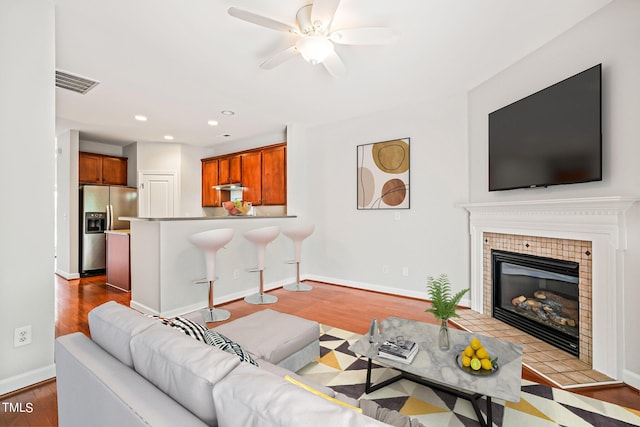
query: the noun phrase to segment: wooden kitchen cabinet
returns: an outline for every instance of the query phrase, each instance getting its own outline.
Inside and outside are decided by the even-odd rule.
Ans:
[[[123,157],[110,156],[93,153],[80,152],[78,165],[79,169],[79,184],[86,184],[113,185],[127,185],[127,171],[128,159]]]
[[[251,202],[254,206],[263,204],[261,196],[262,192],[261,179],[261,160],[262,156],[260,151],[256,151],[243,154],[242,157],[242,170],[243,200]]]
[[[272,148],[266,149],[262,151],[261,177],[262,195],[262,205],[286,205],[286,146],[280,146]]]
[[[102,163],[102,183],[109,185],[127,185],[127,175],[128,159],[124,158],[107,156],[103,156]]]
[[[235,155],[233,156],[223,157],[219,159],[219,171],[218,175],[219,179],[219,184],[230,184],[237,183],[241,182],[242,178],[242,160],[241,155]]]
[[[220,192],[214,189],[213,187],[218,185],[219,163],[219,159],[204,159],[202,162],[202,207],[217,207],[221,205],[221,202],[219,196]]]
[[[78,165],[79,169],[79,182],[82,184],[102,184],[102,156],[97,154],[81,152],[79,154],[79,161]]]
[[[286,156],[286,143],[282,143],[226,155],[202,159],[202,207],[208,207],[221,206],[222,202],[230,199],[230,190],[212,190],[213,186],[226,184],[241,183],[243,187],[242,199],[256,206],[263,205],[286,205],[286,183],[287,179]]]

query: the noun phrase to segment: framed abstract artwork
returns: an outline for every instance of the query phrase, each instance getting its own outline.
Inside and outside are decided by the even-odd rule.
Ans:
[[[367,144],[357,146],[357,208],[364,210],[397,209],[410,209],[410,138],[393,140]]]

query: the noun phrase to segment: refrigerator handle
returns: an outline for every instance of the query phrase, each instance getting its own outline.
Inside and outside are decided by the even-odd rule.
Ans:
[[[106,205],[106,225],[105,229],[108,230],[112,229],[111,228],[111,216],[110,205]]]
[[[114,228],[114,224],[113,209],[113,205],[111,204],[109,205],[110,213],[110,230],[113,230]]]

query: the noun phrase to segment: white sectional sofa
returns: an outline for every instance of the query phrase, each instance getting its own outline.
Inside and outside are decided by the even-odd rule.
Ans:
[[[337,398],[358,408],[359,402],[336,394],[329,388],[311,384],[323,397],[295,384],[295,380],[305,381],[277,362],[300,364],[313,353],[313,345],[300,342],[286,344],[295,349],[291,354],[275,351],[268,354],[253,354],[259,367],[242,361],[238,356],[192,338],[178,330],[117,303],[109,301],[89,313],[91,339],[81,333],[70,334],[56,339],[55,356],[57,373],[58,413],[60,426],[211,426],[231,427],[244,426],[388,426],[372,417],[394,419],[396,425],[411,426],[419,425],[405,417],[372,408],[370,402],[358,410],[337,403],[329,398]],[[235,330],[248,348],[258,352],[270,348],[263,343],[270,338],[257,329],[251,342],[247,318],[239,318],[223,328],[229,334]],[[260,357],[276,357],[275,363]],[[295,378],[292,383],[285,376]]]

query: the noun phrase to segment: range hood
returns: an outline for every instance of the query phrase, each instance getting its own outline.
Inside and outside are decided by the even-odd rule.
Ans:
[[[237,190],[241,190],[244,188],[241,183],[233,183],[231,184],[217,185],[212,187],[216,190],[229,191]]]

